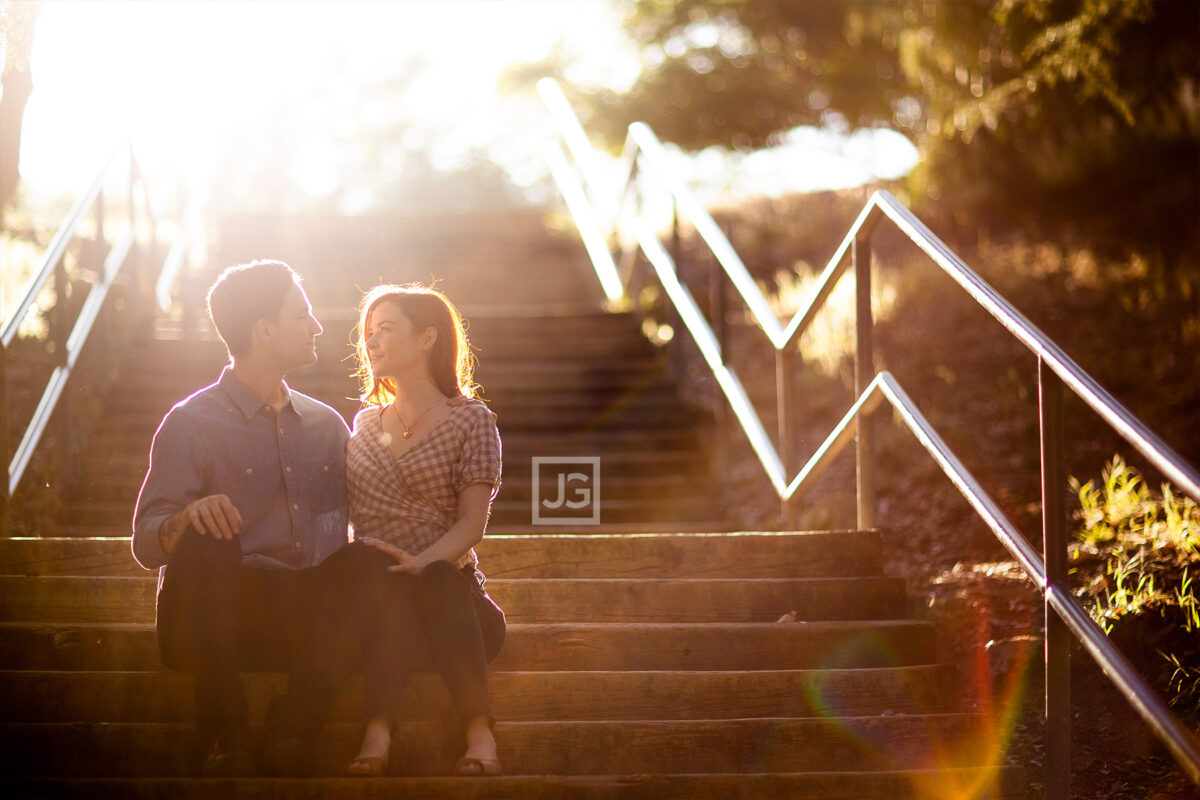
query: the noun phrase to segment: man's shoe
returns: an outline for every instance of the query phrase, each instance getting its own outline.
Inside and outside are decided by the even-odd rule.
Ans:
[[[214,739],[201,767],[201,778],[226,778],[253,777],[255,772],[249,750],[243,746],[230,746],[223,743],[218,739]]]
[[[310,777],[312,773],[312,746],[300,737],[285,734],[268,740],[264,745],[261,755],[260,766],[263,774],[270,777]]]

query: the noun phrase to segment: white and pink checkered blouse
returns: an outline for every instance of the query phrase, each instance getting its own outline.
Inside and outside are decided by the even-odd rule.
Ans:
[[[347,448],[347,471],[349,514],[356,535],[381,539],[412,554],[420,553],[446,533],[456,520],[459,493],[474,482],[490,484],[494,498],[501,481],[501,443],[491,411],[483,404],[471,403],[450,408],[450,415],[435,426],[414,447],[397,458],[390,452],[381,422],[382,406],[371,406],[357,413]],[[459,566],[478,562],[473,548],[459,562]]]

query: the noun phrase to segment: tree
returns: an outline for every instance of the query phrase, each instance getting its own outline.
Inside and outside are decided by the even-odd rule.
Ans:
[[[641,49],[644,70],[628,92],[570,88],[590,127],[618,148],[629,122],[646,120],[663,138],[691,150],[717,144],[742,149],[774,143],[786,130],[805,123],[845,129],[885,126],[907,135],[922,151],[922,164],[912,182],[913,194],[972,203],[1045,189],[1052,192],[1115,171],[1132,181],[1147,159],[1163,171],[1194,171],[1200,138],[1200,3],[1142,0],[679,0],[637,0],[628,5],[623,25]]]
[[[30,58],[34,28],[38,9],[37,0],[0,0],[0,115],[0,209],[4,209],[14,197],[19,179],[19,161],[21,130],[24,110],[33,88]]]

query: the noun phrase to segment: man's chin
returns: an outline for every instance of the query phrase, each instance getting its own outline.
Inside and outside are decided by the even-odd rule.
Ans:
[[[315,351],[297,358],[286,372],[314,365],[318,361],[318,357]]]

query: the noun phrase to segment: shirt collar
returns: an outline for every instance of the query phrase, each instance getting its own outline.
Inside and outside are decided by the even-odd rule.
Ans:
[[[270,406],[234,375],[231,365],[226,365],[221,374],[218,383],[247,419],[251,418],[254,414]],[[291,389],[285,381],[281,381],[285,402],[282,410],[290,409],[298,417],[302,416],[299,410],[293,401]]]

